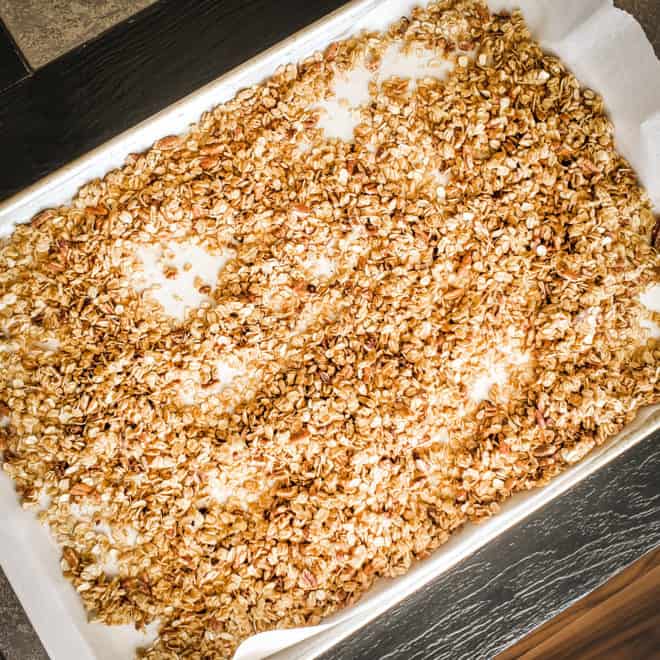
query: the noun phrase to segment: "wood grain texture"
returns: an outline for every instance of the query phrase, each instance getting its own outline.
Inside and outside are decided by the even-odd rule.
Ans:
[[[477,660],[491,658],[534,628],[554,616],[644,554],[660,545],[660,433],[656,433],[604,468],[506,533],[406,600],[322,656],[324,660],[365,660],[395,658],[410,660]]]
[[[648,553],[634,564],[582,599],[516,644],[497,656],[496,660],[557,660],[568,657],[584,660],[595,660],[599,658],[622,659],[641,658],[648,659],[660,657],[660,549]]]
[[[11,159],[3,158],[0,173],[0,200],[7,197],[148,117],[253,56],[342,5],[344,0],[212,0],[162,0],[131,19],[117,26],[97,39],[55,60],[0,95],[0,143],[3,153],[12,153]]]
[[[21,79],[29,74],[29,70],[22,57],[12,38],[1,20],[0,21],[0,90],[6,89]]]

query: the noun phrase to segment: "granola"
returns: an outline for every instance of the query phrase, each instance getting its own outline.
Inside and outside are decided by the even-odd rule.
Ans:
[[[158,640],[140,655],[151,658],[228,658],[242,640],[260,630],[308,625],[357,600],[379,576],[398,576],[445,541],[462,524],[491,516],[511,493],[542,485],[629,423],[641,406],[658,403],[660,344],[648,334],[640,294],[659,280],[655,217],[635,174],[615,149],[612,127],[597,93],[581,87],[564,65],[533,42],[520,14],[492,16],[479,0],[443,0],[414,11],[382,33],[366,33],[334,44],[208,112],[185,135],[163,137],[146,153],[130,155],[123,167],[82,187],[70,205],[42,212],[0,245],[0,417],[0,450],[24,506],[36,509],[62,547],[62,570],[80,594],[91,618],[108,624],[160,622]],[[356,122],[352,140],[327,137],[323,129],[323,103],[334,96],[336,81],[358,66],[374,73],[393,46],[405,55],[421,50],[443,60],[443,75],[408,80],[398,76],[371,79],[367,101],[350,110]],[[164,278],[189,277],[199,298],[183,318],[169,314],[156,295],[137,283],[140,249],[162,251]],[[186,243],[227,258],[214,284],[197,276],[190,260],[176,266],[167,246]]]

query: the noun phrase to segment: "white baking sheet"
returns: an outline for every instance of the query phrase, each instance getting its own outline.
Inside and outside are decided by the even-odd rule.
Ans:
[[[521,8],[534,34],[546,49],[559,55],[583,83],[602,93],[614,122],[618,147],[635,168],[651,196],[657,213],[660,209],[660,64],[640,26],[627,14],[614,8],[609,0],[489,0],[492,10]],[[232,97],[239,89],[264,79],[281,63],[299,60],[330,42],[365,28],[381,29],[423,2],[412,0],[357,0],[78,160],[0,206],[0,235],[9,233],[16,222],[26,221],[39,210],[68,201],[81,184],[122,164],[127,153],[143,150],[162,135],[183,132],[202,112]],[[0,476],[0,562],[53,660],[107,660],[130,657],[135,646],[149,642],[155,631],[153,626],[145,636],[128,627],[112,628],[87,622],[80,600],[59,571],[59,551],[31,512],[21,511],[8,477]],[[247,640],[235,655],[242,660],[255,660],[271,654],[292,659],[313,657],[381,613],[615,457],[660,426],[660,412],[647,409],[625,433],[603,446],[544,488],[509,499],[501,513],[480,526],[468,525],[428,559],[400,578],[381,581],[361,603],[313,628],[265,633]],[[660,289],[656,287],[648,306],[660,306]]]

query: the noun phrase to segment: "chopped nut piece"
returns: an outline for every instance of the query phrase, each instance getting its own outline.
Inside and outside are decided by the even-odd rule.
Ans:
[[[164,151],[171,150],[176,148],[181,144],[181,139],[177,136],[168,136],[158,140],[154,145],[154,149]]]
[[[178,274],[178,270],[176,266],[170,265],[166,265],[163,270],[164,276],[168,279],[174,279],[176,278]]]
[[[65,546],[62,550],[62,555],[64,559],[68,565],[70,570],[74,571],[78,568],[79,564],[79,559],[77,554],[73,548]]]
[[[88,495],[93,492],[93,488],[87,484],[80,482],[73,485],[69,491],[70,495],[75,496],[84,496]]]

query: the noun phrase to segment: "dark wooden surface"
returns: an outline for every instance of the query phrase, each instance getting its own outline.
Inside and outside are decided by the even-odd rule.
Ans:
[[[9,33],[6,29],[2,21],[0,21],[0,90],[7,88],[29,74],[29,70]]]
[[[489,658],[557,614],[660,543],[660,437],[649,438],[609,466],[452,570],[325,656],[325,660],[377,658],[476,660]],[[0,34],[0,89],[11,84],[0,96],[0,196],[1,200],[152,114],[324,14],[343,4],[342,0],[164,0],[92,42],[34,72],[5,67]],[[0,652],[9,660],[43,660],[47,658],[13,594],[0,573]],[[617,4],[635,13],[660,52],[660,2],[656,0],[617,0]]]
[[[558,660],[565,658],[624,660],[639,658],[651,660],[660,658],[660,548],[648,553],[606,583],[516,644],[497,656],[495,660]]]

